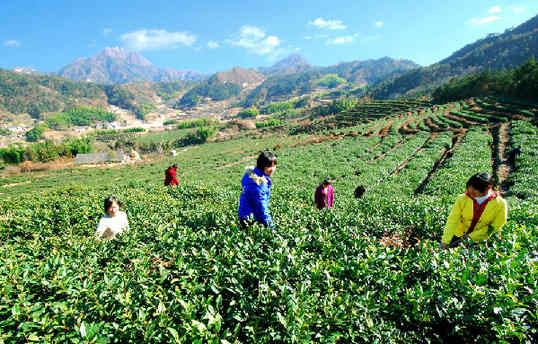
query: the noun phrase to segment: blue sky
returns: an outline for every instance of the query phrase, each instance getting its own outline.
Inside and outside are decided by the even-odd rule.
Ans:
[[[268,66],[292,53],[300,53],[312,64],[326,66],[346,61],[385,57],[410,59],[422,65],[429,65],[443,59],[464,46],[491,33],[499,33],[510,27],[516,26],[538,14],[538,0],[508,1],[459,0],[445,1],[399,1],[333,0],[329,1],[305,0],[200,0],[196,1],[152,0],[65,1],[53,0],[1,0],[0,5],[2,19],[0,34],[0,68],[10,69],[16,66],[30,66],[40,71],[55,71],[80,57],[87,57],[108,46],[120,46],[140,53],[157,66],[213,72],[237,66],[245,67]]]

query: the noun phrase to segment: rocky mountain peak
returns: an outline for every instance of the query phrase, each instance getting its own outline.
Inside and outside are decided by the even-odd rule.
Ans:
[[[145,67],[152,66],[151,62],[141,55],[135,52],[130,52],[120,47],[106,47],[91,57],[91,59],[96,60],[100,60],[108,58],[124,60],[131,65],[135,65]]]
[[[62,68],[58,73],[59,75],[75,81],[81,81],[102,83],[109,84],[121,84],[131,82],[149,81],[156,82],[161,81],[190,80],[198,80],[204,77],[204,74],[193,70],[177,70],[169,68],[164,69],[154,66],[151,62],[141,55],[135,52],[131,52],[119,47],[106,47],[89,58],[80,58],[68,65]]]

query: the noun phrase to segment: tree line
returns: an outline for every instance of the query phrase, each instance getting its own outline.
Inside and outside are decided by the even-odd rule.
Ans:
[[[434,101],[441,103],[456,101],[472,97],[491,96],[499,96],[525,99],[531,101],[538,101],[538,64],[533,57],[517,67],[505,69],[500,71],[494,71],[486,70],[482,72],[465,76],[460,78],[453,78],[447,83],[437,88],[432,95]]]
[[[92,152],[92,141],[88,138],[74,138],[65,140],[61,143],[56,143],[50,139],[43,142],[38,142],[24,146],[18,144],[16,145],[10,145],[6,148],[0,148],[0,157],[5,163],[16,164],[26,161],[41,162],[55,160],[61,157],[73,157],[80,153],[88,153]]]

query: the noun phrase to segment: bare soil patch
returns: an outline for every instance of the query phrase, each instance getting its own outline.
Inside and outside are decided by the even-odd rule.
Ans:
[[[379,243],[385,246],[389,246],[403,248],[409,248],[413,246],[418,242],[418,238],[413,237],[414,228],[410,228],[403,233],[391,233],[385,232],[384,236],[379,240]]]
[[[509,186],[507,182],[506,182],[512,169],[508,159],[507,149],[509,149],[510,133],[511,122],[503,122],[498,126],[491,128],[491,132],[493,139],[492,158],[493,172],[494,170],[497,185],[501,187],[501,193],[507,193]]]
[[[430,130],[435,132],[440,130],[439,126],[432,121],[431,118],[432,117],[427,117],[424,122],[426,123],[424,124],[430,128]]]

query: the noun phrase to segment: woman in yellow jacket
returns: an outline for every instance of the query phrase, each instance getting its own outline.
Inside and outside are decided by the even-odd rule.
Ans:
[[[476,242],[488,240],[494,234],[498,232],[507,221],[507,203],[493,188],[491,177],[488,173],[481,172],[474,175],[469,179],[466,185],[466,192],[458,196],[448,218],[441,241],[441,247],[446,248],[458,242],[460,238],[468,237]]]

